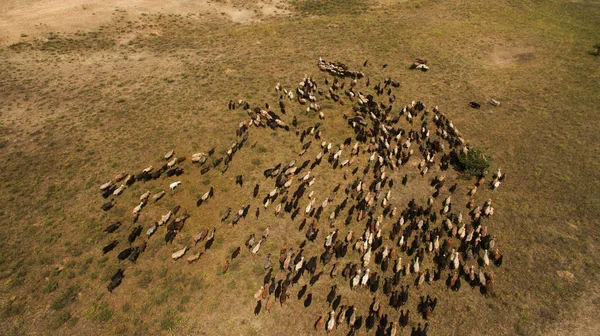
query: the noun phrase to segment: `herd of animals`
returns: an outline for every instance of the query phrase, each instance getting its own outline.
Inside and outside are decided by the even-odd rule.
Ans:
[[[279,96],[278,114],[268,106],[252,106],[246,101],[228,102],[229,110],[242,109],[250,116],[236,130],[237,141],[225,151],[224,157],[216,157],[214,148],[207,152],[192,154],[191,165],[202,175],[218,170],[225,175],[236,153],[246,148],[249,134],[268,128],[294,133],[300,144],[294,158],[264,170],[264,181],[254,186],[252,196],[256,202],[245,204],[238,210],[227,207],[212,227],[193,233],[193,241],[172,253],[172,259],[177,260],[186,256],[187,263],[194,263],[212,246],[218,226],[234,227],[253,210],[258,220],[261,212],[272,211],[280,221],[298,224],[306,239],[299,245],[275,242],[281,249],[277,260],[266,254],[264,263],[265,275],[254,296],[256,316],[263,310],[271,311],[277,300],[282,307],[294,292],[307,308],[315,300],[326,301],[330,309],[315,317],[314,329],[329,332],[345,324],[349,336],[366,329],[380,335],[395,335],[412,321],[411,335],[428,335],[429,322],[435,312],[438,299],[427,294],[412,313],[407,304],[410,295],[418,295],[420,289],[443,281],[449,290],[459,291],[464,284],[478,289],[487,297],[492,294],[494,285],[493,268],[501,266],[503,258],[488,227],[489,218],[495,213],[491,199],[477,200],[477,189],[497,189],[506,176],[498,169],[487,184],[485,175],[478,177],[477,182],[466,188],[467,205],[456,203],[458,182],[451,183],[445,174],[455,168],[456,155],[469,152],[469,146],[452,122],[437,106],[430,109],[418,101],[396,108],[394,91],[401,83],[389,78],[374,84],[359,71],[349,71],[345,64],[320,60],[317,67],[329,74],[322,85],[306,75],[296,88],[288,90],[278,83],[274,89]],[[168,244],[182,231],[190,213],[176,206],[146,228],[138,224],[139,215],[147,207],[157,203],[170,192],[163,190],[153,195],[146,191],[132,207],[132,219],[117,221],[105,227],[109,242],[102,249],[103,254],[111,253],[120,243],[113,236],[125,222],[132,222],[127,239],[129,246],[117,253],[117,258],[135,263],[147,248],[147,241],[160,233]],[[110,200],[101,205],[101,210],[108,211],[117,203],[117,198],[133,184],[159,180],[172,191],[182,185],[176,178],[194,168],[183,167],[186,158],[169,151],[160,165],[147,167],[137,174],[120,173],[99,188],[103,197]],[[324,100],[351,107],[342,117],[354,135],[336,144],[324,140],[323,127],[327,116],[321,104]],[[257,255],[269,237],[272,228],[268,227],[260,234],[251,233],[223,262],[220,272],[227,272],[231,261],[240,255],[243,244],[250,255]],[[425,195],[416,195],[406,204],[393,204],[392,191],[402,193],[402,187],[408,184],[411,171],[419,178],[426,180],[430,187]],[[339,178],[328,196],[317,200],[313,186],[322,171],[332,168]],[[363,291],[373,299],[368,311],[361,311],[341,296],[343,285],[353,291]],[[297,115],[291,115],[290,104],[296,104],[315,120],[310,127],[299,129]],[[330,281],[328,297],[314,299],[310,290],[316,283]],[[112,293],[121,283],[126,275],[124,266],[116,272],[107,287]],[[215,195],[211,186],[195,203],[199,208]],[[321,252],[311,255],[305,252],[309,244]],[[244,175],[236,175],[235,184],[244,185]],[[413,67],[426,65],[426,61],[418,60]],[[289,224],[288,230],[296,230],[296,225]]]

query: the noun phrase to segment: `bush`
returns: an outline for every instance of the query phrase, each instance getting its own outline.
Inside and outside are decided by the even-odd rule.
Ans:
[[[466,155],[462,152],[458,154],[457,159],[459,168],[465,172],[471,175],[484,175],[489,168],[491,164],[492,158],[486,155],[484,150],[479,148],[471,148]]]

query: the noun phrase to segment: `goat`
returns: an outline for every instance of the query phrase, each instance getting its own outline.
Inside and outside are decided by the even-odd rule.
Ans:
[[[108,291],[112,293],[114,289],[120,285],[124,276],[124,270],[122,269],[118,269],[116,273],[111,277],[111,281],[107,286]]]
[[[171,191],[172,191],[176,188],[181,184],[181,181],[177,181],[172,183],[171,182],[170,187],[169,185]]]
[[[115,240],[113,241],[107,245],[103,247],[102,252],[103,250],[103,254],[105,254],[111,251],[118,245],[118,242],[119,241]]]
[[[111,201],[104,203],[101,207],[102,210],[107,211],[111,209],[116,203],[116,201],[112,199],[111,200]]]
[[[116,222],[110,225],[104,229],[104,232],[111,233],[115,232],[121,225],[121,222],[119,221]]]
[[[225,265],[222,267],[221,272],[222,274],[226,273],[228,269],[230,264],[230,260],[228,259],[227,258]]]
[[[324,328],[325,320],[324,316],[320,316],[318,320],[315,323],[314,328],[317,332],[318,331]]]
[[[142,230],[142,226],[140,225],[138,225],[138,226],[134,228],[128,237],[128,240],[130,244],[134,242],[137,237],[141,234]]]
[[[127,259],[132,252],[134,248],[130,247],[122,251],[118,254],[118,258],[119,260],[123,260]]]

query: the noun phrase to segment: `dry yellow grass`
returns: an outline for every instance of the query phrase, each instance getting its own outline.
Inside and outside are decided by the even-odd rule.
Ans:
[[[312,334],[316,318],[328,311],[324,299],[331,283],[322,280],[312,288],[313,304],[306,310],[293,289],[291,300],[255,317],[253,295],[262,280],[265,253],[277,255],[282,242],[300,244],[299,220],[275,219],[272,206],[256,220],[251,193],[255,183],[261,182],[261,196],[273,186],[263,182],[263,169],[290,160],[301,145],[292,133],[251,130],[249,144],[258,139],[256,148],[245,147],[234,158],[226,175],[214,170],[203,176],[189,161],[192,153],[215,148],[218,155],[235,141],[235,127],[248,116],[240,109],[230,112],[226,106],[229,99],[246,99],[253,105],[278,102],[273,88],[277,81],[292,89],[305,74],[314,75],[321,85],[325,76],[314,66],[319,56],[359,69],[366,58],[371,65],[365,71],[373,82],[389,77],[399,80],[398,102],[420,99],[428,106],[438,105],[474,145],[487,148],[508,179],[493,196],[497,213],[489,224],[505,257],[505,265],[496,271],[495,297],[487,298],[465,286],[457,293],[446,291],[442,282],[421,292],[440,298],[431,329],[433,335],[565,334],[565,330],[581,324],[579,334],[593,334],[598,307],[598,239],[600,156],[597,113],[600,109],[598,58],[586,53],[598,40],[600,9],[597,1],[498,1],[491,3],[460,1],[386,1],[357,12],[363,2],[351,1],[358,7],[336,12],[336,0],[319,9],[292,2],[293,16],[265,18],[260,24],[235,24],[223,15],[132,14],[126,10],[112,11],[110,22],[86,32],[49,34],[39,39],[28,38],[0,50],[0,182],[0,297],[2,334],[126,334],[295,335]],[[145,228],[177,203],[193,213],[173,244],[164,246],[161,233],[153,237],[137,265],[128,265],[123,284],[110,295],[105,286],[119,265],[114,252],[102,257],[101,248],[111,240],[101,231],[113,220],[124,218],[117,253],[127,244],[124,237],[131,229],[130,212],[140,194],[168,188],[169,178],[130,187],[110,212],[102,213],[97,187],[119,171],[136,172],[151,164],[157,165],[170,148],[188,157],[180,187],[143,211],[139,221]],[[195,264],[172,261],[171,253],[189,242],[198,231],[217,226],[216,242]],[[323,129],[324,138],[337,144],[350,134],[340,115],[351,107],[328,113]],[[270,224],[272,236],[255,259],[241,246],[250,232],[258,234]],[[317,167],[317,199],[327,196],[342,172]],[[235,211],[248,202],[253,205],[249,216],[235,228],[219,223],[220,214],[229,206]],[[340,284],[340,293],[366,314],[370,297]],[[416,177],[405,195],[395,191],[393,201],[401,205],[428,187]],[[431,70],[426,73],[408,71],[409,64],[420,55],[429,58]],[[302,130],[318,120],[290,104],[288,115],[297,114]],[[490,96],[502,101],[499,108],[469,109],[467,101],[486,101]],[[220,273],[226,257],[239,245],[243,251],[224,274]],[[216,197],[198,209],[194,201],[213,185]],[[412,325],[424,322],[413,313],[419,298],[413,291],[410,304]],[[244,187],[234,185],[234,176],[244,173]],[[306,255],[317,254],[317,247],[309,247]],[[306,158],[317,154],[314,144]],[[336,334],[348,333],[344,326]]]

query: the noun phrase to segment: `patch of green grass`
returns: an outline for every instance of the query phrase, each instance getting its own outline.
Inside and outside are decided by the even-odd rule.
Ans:
[[[140,277],[138,281],[138,285],[139,287],[144,289],[148,288],[149,284],[151,283],[153,278],[152,278],[151,274],[147,273],[146,273]]]
[[[57,282],[53,280],[48,280],[43,287],[42,291],[45,293],[49,293],[53,292],[58,288],[58,284]]]
[[[50,328],[54,329],[58,329],[68,322],[72,319],[72,316],[70,312],[66,311],[60,311],[52,318],[50,320],[49,324]]]
[[[176,318],[175,320],[176,311],[172,310],[167,310],[163,315],[160,321],[160,325],[162,330],[166,331],[170,331],[173,330],[176,325]]]
[[[112,310],[108,306],[108,304],[104,301],[97,303],[93,303],[89,309],[84,312],[85,316],[95,321],[100,322],[106,322],[110,320],[113,314]]]
[[[365,12],[369,7],[372,1],[358,0],[295,0],[291,2],[298,11],[307,15],[323,15],[346,14],[351,14],[356,15]]]
[[[77,297],[77,295],[80,289],[78,285],[71,285],[53,302],[51,306],[54,310],[58,310],[62,309],[74,301]]]
[[[8,318],[21,315],[24,311],[25,307],[25,303],[20,303],[15,301],[15,300],[11,300],[2,306],[2,317],[7,318]]]

